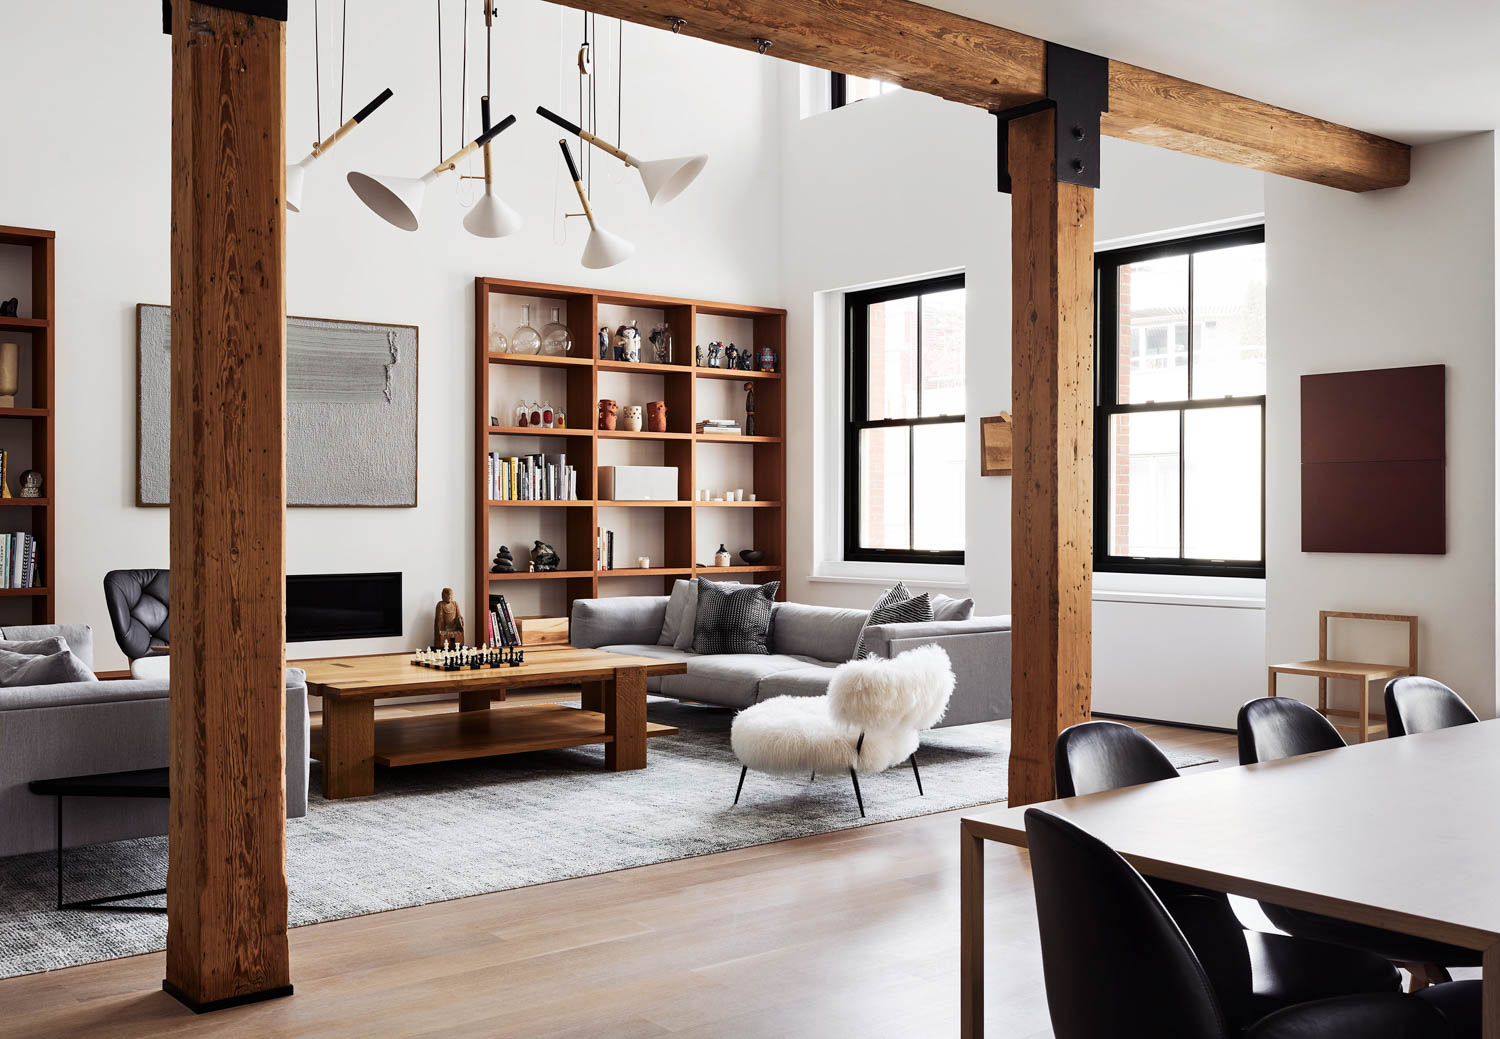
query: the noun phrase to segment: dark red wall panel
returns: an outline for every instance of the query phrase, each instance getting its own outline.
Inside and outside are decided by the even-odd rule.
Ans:
[[[1445,420],[1445,369],[1444,365],[1302,376],[1302,473],[1302,551],[1311,552],[1442,554],[1446,553]]]

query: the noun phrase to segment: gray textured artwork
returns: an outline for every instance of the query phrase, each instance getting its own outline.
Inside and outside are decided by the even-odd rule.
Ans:
[[[291,317],[287,318],[287,397],[286,458],[287,504],[294,506],[415,506],[417,501],[417,327]],[[139,423],[138,500],[141,505],[168,505],[170,477],[170,311],[166,306],[142,305],[138,308]]]

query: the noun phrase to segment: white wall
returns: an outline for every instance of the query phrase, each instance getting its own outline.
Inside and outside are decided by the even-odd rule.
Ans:
[[[635,175],[601,155],[594,176],[594,203],[603,222],[639,245],[635,258],[607,272],[587,272],[578,265],[584,226],[559,214],[578,209],[556,145],[561,132],[532,113],[539,102],[571,116],[577,111],[573,59],[581,34],[579,13],[530,0],[504,5],[495,53],[497,116],[514,110],[520,121],[495,143],[501,191],[529,220],[523,234],[493,243],[466,235],[453,175],[429,194],[421,232],[401,233],[367,212],[343,182],[349,168],[418,175],[437,161],[434,9],[403,0],[369,0],[350,7],[347,113],[390,85],[396,96],[316,166],[307,183],[303,213],[288,215],[287,309],[293,314],[415,324],[420,327],[419,506],[411,510],[290,510],[286,562],[291,572],[400,569],[405,575],[407,638],[293,646],[293,655],[406,649],[431,622],[431,607],[445,584],[471,603],[473,277],[485,275],[774,305],[779,299],[779,182],[776,67],[758,56],[634,26],[626,27],[624,144],[645,157],[703,150],[713,157],[697,184],[668,208],[650,211]],[[58,617],[93,624],[101,669],[124,665],[110,635],[99,582],[109,568],[168,564],[167,512],[135,507],[135,303],[167,301],[169,293],[169,38],[161,34],[159,4],[94,4],[84,22],[67,5],[33,4],[6,10],[0,93],[27,103],[8,105],[0,175],[0,222],[56,229],[58,314]],[[287,47],[288,157],[301,158],[314,138],[311,0],[293,0]],[[446,147],[456,149],[461,3],[445,4]],[[339,4],[322,4],[324,135],[337,121]],[[599,87],[604,126],[614,129],[613,29],[600,19],[609,81]],[[471,109],[482,89],[483,26],[472,4]]]
[[[1484,716],[1495,714],[1496,434],[1496,199],[1494,134],[1487,133],[1413,149],[1411,183],[1401,188],[1356,195],[1278,178],[1267,178],[1268,275],[1267,565],[1267,655],[1270,662],[1316,656],[1317,611],[1323,609],[1419,614],[1422,671],[1451,685]],[[1447,554],[1440,556],[1321,554],[1300,552],[1300,445],[1299,378],[1305,374],[1438,363],[1447,365]],[[1345,659],[1404,660],[1404,632],[1371,627],[1338,629],[1330,652]],[[1312,680],[1285,679],[1286,690],[1305,697],[1316,696]]]

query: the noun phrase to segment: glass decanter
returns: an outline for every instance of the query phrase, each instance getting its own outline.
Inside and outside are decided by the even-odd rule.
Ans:
[[[560,320],[560,308],[554,306],[551,310],[551,321],[544,326],[541,335],[541,353],[550,356],[566,356],[571,352],[572,338],[568,329]]]
[[[509,343],[506,336],[497,328],[492,328],[490,332],[490,339],[489,348],[492,353],[505,353],[509,352]]]
[[[535,355],[541,351],[542,342],[541,335],[531,325],[531,306],[523,305],[523,317],[522,324],[515,329],[511,336],[511,352],[526,355]]]

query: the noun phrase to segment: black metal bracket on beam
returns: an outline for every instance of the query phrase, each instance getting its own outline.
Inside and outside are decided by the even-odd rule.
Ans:
[[[282,21],[288,21],[288,0],[198,0],[209,6]],[[164,34],[171,35],[172,13],[172,0],[162,0]]]
[[[1008,163],[1008,126],[1013,119],[1051,109],[1056,111],[1055,136],[1056,175],[1059,182],[1097,188],[1100,184],[1100,114],[1108,109],[1108,63],[1106,58],[1048,42],[1045,46],[1046,78],[1046,97],[1014,108],[993,112],[997,119],[998,190],[1010,194],[1011,178]]]

